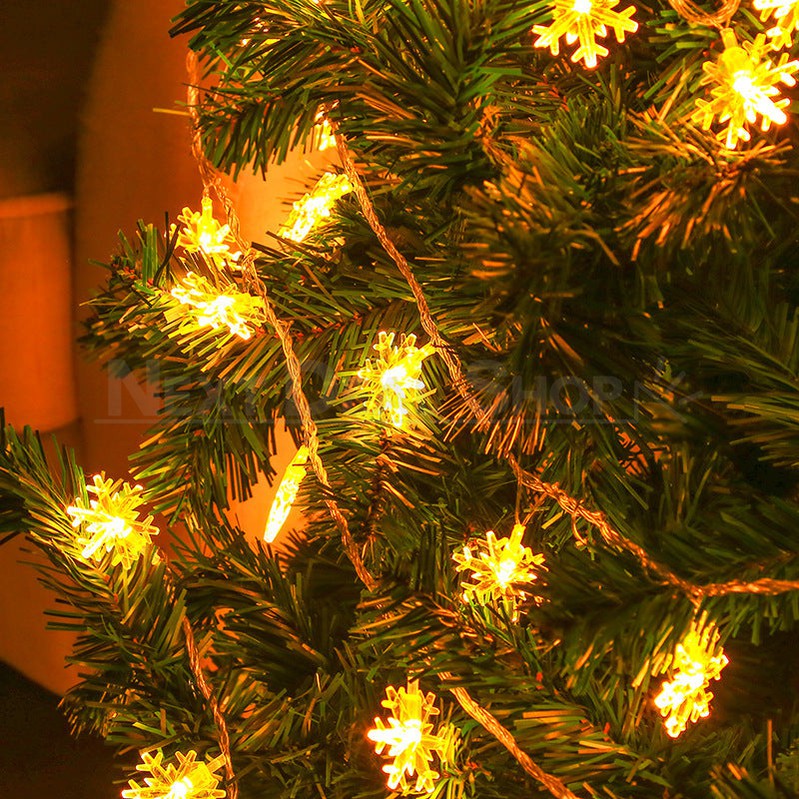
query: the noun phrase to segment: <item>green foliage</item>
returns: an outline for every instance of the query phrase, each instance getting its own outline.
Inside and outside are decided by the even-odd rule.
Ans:
[[[81,562],[65,507],[85,490],[84,476],[68,452],[49,465],[35,435],[0,426],[0,534],[26,533],[50,558],[41,575],[59,599],[56,624],[77,631],[82,680],[65,701],[74,726],[99,730],[119,747],[218,750],[218,731],[188,662],[183,629],[190,623],[227,722],[240,796],[386,797],[383,761],[365,737],[388,687],[419,677],[424,691],[435,691],[452,750],[432,797],[452,799],[550,795],[449,690],[463,687],[507,729],[524,752],[581,798],[778,799],[797,791],[796,635],[799,592],[701,591],[706,585],[798,579],[799,445],[796,128],[788,125],[731,154],[691,121],[705,59],[718,57],[721,45],[714,26],[689,22],[666,3],[638,5],[639,31],[591,71],[533,47],[532,26],[552,19],[549,3],[508,0],[272,0],[268,2],[193,0],[175,21],[174,34],[188,34],[210,84],[197,111],[205,153],[221,169],[266,171],[293,147],[312,147],[320,111],[331,120],[351,153],[380,222],[419,280],[435,324],[487,416],[478,425],[439,354],[424,360],[420,393],[401,432],[368,412],[359,375],[382,329],[429,337],[410,287],[375,234],[353,192],[302,242],[255,242],[252,275],[225,269],[178,249],[176,235],[143,224],[109,265],[108,284],[95,296],[83,343],[117,375],[131,371],[158,384],[163,411],[133,461],[133,474],[175,535],[169,557],[149,552],[129,571]],[[267,322],[245,340],[207,326],[188,332],[170,289],[191,269],[213,283],[265,296],[294,344],[329,486],[309,469],[298,496],[307,520],[281,554],[248,539],[228,518],[230,497],[247,497],[260,474],[274,479],[275,424],[287,424],[298,444],[305,436],[281,339]],[[717,626],[731,662],[713,688],[712,714],[671,741],[652,702],[679,644],[700,611]],[[545,555],[545,567],[512,618],[508,608],[465,603],[451,554],[493,529],[503,537],[523,518],[526,545]],[[509,456],[604,519],[617,536],[516,481]],[[334,498],[376,589],[361,586],[329,510]],[[764,26],[742,7],[734,19],[739,41],[752,39]]]

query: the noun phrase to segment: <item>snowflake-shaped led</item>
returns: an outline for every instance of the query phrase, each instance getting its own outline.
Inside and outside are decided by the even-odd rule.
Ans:
[[[639,25],[631,18],[637,9],[633,6],[629,6],[620,11],[614,9],[621,0],[555,0],[552,6],[553,20],[550,25],[534,25],[533,32],[540,35],[534,43],[534,47],[549,47],[552,55],[557,56],[560,50],[559,40],[563,37],[569,46],[579,41],[579,46],[570,59],[576,63],[582,60],[588,69],[596,66],[598,58],[608,55],[608,49],[597,42],[597,37],[607,37],[608,28],[612,28],[619,43],[624,41],[626,33],[634,33]]]
[[[352,190],[352,185],[346,175],[327,172],[322,176],[312,191],[304,195],[302,199],[293,204],[293,209],[289,215],[286,222],[279,232],[281,237],[297,242],[301,242],[315,226],[330,216],[334,203],[340,198]]]
[[[717,116],[719,124],[727,123],[727,127],[716,135],[723,140],[726,148],[734,150],[740,140],[747,142],[752,138],[746,126],[755,124],[760,116],[760,129],[767,132],[772,125],[782,125],[788,120],[784,110],[790,103],[790,99],[781,97],[778,85],[795,86],[796,80],[792,75],[799,67],[799,61],[788,61],[788,53],[782,53],[776,64],[768,56],[769,47],[763,34],[758,35],[752,43],[745,42],[739,47],[732,29],[724,29],[721,34],[725,49],[716,61],[705,62],[703,66],[704,74],[700,85],[712,85],[710,102],[699,97],[693,117],[707,131]]]
[[[799,29],[799,0],[754,0],[753,7],[761,12],[760,19],[765,22],[769,16],[773,15],[774,26],[766,31],[766,36],[770,38],[773,49],[791,48],[793,33]]]
[[[201,252],[220,269],[227,264],[234,266],[241,256],[241,252],[232,250],[235,244],[228,224],[221,225],[213,216],[213,204],[210,197],[203,197],[201,202],[202,212],[193,212],[186,206],[177,219],[184,224],[179,232],[177,244],[182,247],[188,252]]]
[[[403,427],[408,411],[406,404],[412,397],[415,392],[425,388],[423,381],[419,379],[423,360],[435,352],[435,348],[429,343],[420,348],[416,348],[416,336],[401,334],[398,346],[394,346],[395,334],[380,331],[374,348],[379,356],[376,360],[367,359],[365,366],[359,371],[358,376],[372,393],[366,407],[370,412],[387,417],[391,424],[399,428]]]
[[[714,695],[708,689],[710,680],[719,679],[721,672],[729,662],[718,642],[719,632],[715,625],[706,624],[704,615],[699,621],[695,621],[683,639],[676,647],[670,671],[670,679],[663,683],[660,694],[653,701],[665,719],[664,723],[669,736],[675,738],[685,730],[689,722],[694,722],[709,715],[709,704]]]
[[[464,546],[462,552],[453,553],[457,571],[462,573],[469,572],[470,581],[463,584],[463,598],[467,601],[475,598],[482,606],[495,601],[508,601],[515,610],[516,602],[523,601],[527,596],[527,589],[538,577],[538,571],[543,568],[544,558],[543,554],[534,554],[532,550],[521,543],[525,525],[516,524],[510,537],[497,539],[493,531],[487,532],[485,541],[477,541],[477,553],[473,552],[471,546]]]
[[[441,775],[431,767],[435,755],[445,762],[451,745],[448,735],[433,734],[433,723],[429,720],[440,713],[435,706],[435,696],[432,692],[425,695],[419,691],[418,680],[408,680],[407,689],[390,686],[386,690],[387,698],[380,703],[393,713],[385,722],[381,717],[374,718],[376,727],[367,733],[367,737],[374,742],[377,754],[382,754],[387,747],[386,756],[394,759],[381,769],[388,775],[388,787],[393,790],[400,788],[404,793],[410,790],[426,793],[433,791],[435,781]],[[415,782],[408,781],[415,776]]]
[[[273,542],[282,528],[291,510],[302,482],[306,474],[306,465],[309,455],[308,446],[302,445],[298,449],[295,455],[283,475],[270,508],[263,539],[268,543]]]
[[[263,300],[248,293],[239,291],[229,286],[227,291],[220,292],[202,275],[189,271],[179,284],[172,289],[171,295],[182,304],[176,309],[171,309],[166,312],[167,319],[171,320],[179,316],[185,316],[188,321],[198,329],[209,326],[215,330],[227,329],[229,333],[245,340],[249,339],[256,328],[261,326],[265,319],[265,308]]]
[[[87,507],[81,498],[77,498],[74,504],[65,510],[72,519],[72,526],[82,530],[76,541],[81,548],[80,556],[86,560],[101,561],[107,553],[112,553],[111,565],[122,563],[128,569],[151,542],[152,537],[160,532],[152,523],[152,515],[140,520],[138,508],[145,503],[141,496],[142,486],[133,486],[121,480],[106,480],[103,473],[93,476],[93,485],[87,485],[87,491],[94,496]]]
[[[138,771],[147,772],[152,776],[143,778],[146,785],[140,785],[134,780],[129,781],[129,788],[122,791],[122,799],[219,799],[227,795],[225,791],[217,788],[221,778],[216,772],[225,763],[225,758],[221,755],[207,762],[196,761],[196,752],[192,750],[185,755],[179,752],[176,753],[177,764],[163,765],[163,754],[160,750],[154,757],[148,753],[143,754],[143,762],[136,767]]]

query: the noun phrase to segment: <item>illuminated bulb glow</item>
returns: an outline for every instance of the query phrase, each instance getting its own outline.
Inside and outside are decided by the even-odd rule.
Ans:
[[[753,8],[761,12],[760,18],[764,23],[772,13],[775,26],[766,31],[766,36],[770,38],[772,48],[776,50],[792,47],[792,39],[794,31],[799,31],[799,0],[754,0]]]
[[[535,25],[532,32],[539,35],[533,44],[537,48],[548,47],[553,56],[558,56],[560,49],[560,39],[564,38],[567,44],[572,45],[579,40],[579,46],[570,59],[576,63],[582,60],[588,69],[596,66],[599,58],[607,55],[609,51],[597,42],[597,37],[603,38],[607,36],[609,28],[613,30],[618,42],[623,42],[627,33],[634,33],[638,27],[638,23],[631,19],[636,10],[635,6],[629,6],[620,11],[613,10],[621,0],[559,0],[555,0],[552,6],[553,20],[549,25]]]
[[[335,134],[330,123],[321,110],[316,117],[316,123],[314,128],[315,132],[318,150],[323,151],[336,146]]]
[[[163,765],[163,753],[159,751],[155,756],[145,753],[141,764],[136,765],[137,770],[151,774],[143,780],[146,785],[140,785],[134,780],[129,781],[129,788],[122,791],[122,799],[220,799],[226,795],[225,791],[217,788],[221,778],[215,773],[225,762],[224,756],[219,756],[206,763],[196,760],[196,751],[191,751],[184,755],[177,751],[176,756],[177,764]]]
[[[793,86],[797,83],[793,75],[799,68],[799,61],[788,61],[788,53],[782,53],[775,64],[768,56],[769,46],[764,35],[758,35],[753,43],[745,42],[739,47],[732,29],[724,29],[721,34],[725,49],[716,61],[703,63],[704,74],[700,85],[711,85],[711,101],[699,97],[693,117],[707,131],[716,120],[727,125],[717,135],[727,149],[735,149],[740,141],[747,142],[752,138],[747,126],[756,124],[760,118],[760,129],[765,132],[773,125],[784,125],[788,118],[783,109],[790,104],[790,99],[781,97],[779,85]]]
[[[269,543],[273,542],[279,533],[289,515],[301,484],[306,474],[306,465],[309,453],[307,446],[301,445],[285,472],[279,485],[269,512],[263,540]]]
[[[228,224],[222,225],[213,217],[213,204],[210,197],[203,197],[201,202],[202,212],[193,212],[186,206],[177,219],[185,225],[179,232],[177,244],[190,253],[199,252],[203,254],[219,268],[223,268],[226,264],[233,266],[241,255],[240,251],[233,252],[230,245],[234,244]]]
[[[386,691],[387,697],[381,704],[393,713],[386,721],[379,717],[374,718],[376,727],[367,733],[367,737],[374,742],[377,754],[382,754],[387,749],[385,756],[394,760],[381,768],[388,776],[387,785],[392,790],[399,788],[404,792],[412,787],[414,791],[429,793],[433,791],[439,773],[431,768],[434,756],[442,757],[447,745],[444,737],[432,734],[433,724],[428,720],[440,712],[435,706],[435,696],[432,692],[425,695],[419,691],[418,681],[408,681],[407,688],[389,686]],[[415,783],[407,781],[415,776]]]
[[[415,392],[424,389],[424,382],[419,379],[423,361],[435,352],[435,348],[429,343],[417,349],[415,335],[401,335],[398,345],[394,346],[395,334],[382,331],[378,335],[378,342],[373,346],[379,357],[374,360],[368,359],[364,367],[359,371],[358,376],[372,393],[366,407],[369,411],[385,418],[395,427],[400,428],[404,426],[408,412],[407,403],[413,399]]]
[[[245,340],[250,338],[255,328],[263,324],[265,317],[264,312],[265,306],[261,298],[230,288],[227,292],[219,293],[208,280],[195,272],[188,272],[179,285],[172,288],[171,295],[180,302],[186,312],[186,317],[196,328],[210,327],[216,330],[227,329],[229,333]],[[179,315],[172,309],[166,315],[169,321]]]
[[[523,545],[521,541],[525,525],[515,524],[511,536],[497,540],[493,531],[487,532],[485,541],[478,541],[476,556],[470,546],[464,546],[462,552],[453,554],[457,572],[468,573],[471,581],[463,583],[463,598],[467,601],[474,599],[484,605],[494,601],[508,600],[515,609],[517,602],[525,599],[527,595],[525,589],[538,578],[537,571],[543,568],[544,558],[542,554],[534,554],[530,548]]]
[[[711,680],[720,678],[721,672],[729,662],[718,643],[719,631],[712,625],[704,625],[704,617],[698,623],[694,623],[684,639],[676,647],[669,680],[663,682],[660,694],[653,701],[663,717],[668,736],[676,738],[686,729],[688,724],[709,716],[709,707],[713,694],[707,690]]]
[[[141,496],[142,486],[133,486],[120,480],[105,479],[103,473],[93,476],[93,485],[87,485],[87,491],[95,497],[89,500],[88,508],[80,497],[75,500],[75,504],[66,508],[73,527],[82,529],[76,541],[81,548],[80,555],[84,560],[100,562],[107,553],[112,553],[111,566],[121,562],[127,569],[151,543],[152,537],[160,532],[153,524],[153,516],[139,519],[139,508],[144,502]]]
[[[339,199],[352,190],[352,186],[346,175],[338,175],[328,172],[323,175],[312,191],[293,204],[293,209],[279,233],[281,237],[300,243],[311,231],[315,227],[330,216],[333,205]]]

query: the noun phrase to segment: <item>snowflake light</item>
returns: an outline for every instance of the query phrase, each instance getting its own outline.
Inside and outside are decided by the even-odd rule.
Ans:
[[[183,308],[170,310],[166,314],[168,321],[182,314],[197,328],[210,327],[216,330],[227,328],[228,332],[245,340],[250,338],[255,328],[259,327],[265,319],[263,300],[248,293],[241,292],[232,287],[224,292],[218,292],[207,279],[195,272],[188,272],[180,284],[172,288],[171,295],[180,302]]]
[[[700,85],[712,85],[710,102],[699,97],[693,117],[707,131],[717,116],[719,124],[727,123],[726,128],[717,134],[728,149],[734,149],[740,140],[747,142],[752,138],[746,126],[756,124],[759,116],[761,131],[768,131],[772,124],[781,125],[788,121],[784,110],[790,103],[790,99],[781,97],[778,83],[793,87],[796,83],[793,73],[799,68],[799,61],[788,61],[788,53],[783,53],[776,64],[768,56],[769,47],[763,34],[758,35],[753,43],[746,42],[739,47],[732,29],[724,29],[721,34],[725,49],[716,61],[705,62],[703,66],[704,74]]]
[[[799,0],[754,0],[753,7],[761,12],[760,19],[765,22],[769,16],[773,14],[774,27],[766,31],[766,36],[770,38],[772,46],[775,50],[791,47],[793,33],[799,29]]]
[[[269,512],[264,535],[264,539],[268,544],[274,541],[287,519],[297,495],[300,486],[306,474],[306,465],[309,453],[307,446],[301,445],[286,470],[279,485]]]
[[[219,799],[226,795],[226,791],[216,788],[222,778],[215,773],[224,763],[225,757],[221,755],[206,763],[196,760],[196,752],[192,750],[188,754],[176,753],[177,765],[171,763],[165,766],[163,762],[163,753],[159,751],[154,757],[148,753],[143,754],[143,763],[137,765],[137,770],[148,773],[152,776],[143,778],[146,785],[140,785],[134,780],[129,781],[129,788],[122,791],[122,799]]]
[[[142,486],[133,486],[121,480],[104,479],[104,473],[93,476],[93,485],[87,485],[87,491],[94,496],[87,508],[80,497],[65,510],[72,519],[72,526],[82,530],[76,541],[81,548],[81,558],[100,562],[107,553],[112,553],[111,566],[121,563],[128,569],[144,549],[150,545],[152,537],[160,532],[152,523],[152,515],[140,520],[138,508],[144,503],[141,496]]]
[[[327,172],[323,175],[312,191],[308,193],[300,200],[293,204],[293,209],[279,233],[281,237],[300,243],[316,225],[329,217],[334,203],[340,198],[352,190],[352,186],[346,175],[339,175]]]
[[[704,616],[698,622],[694,622],[686,635],[676,648],[671,668],[671,678],[663,683],[660,694],[653,701],[665,719],[664,723],[669,736],[675,738],[685,730],[689,722],[694,722],[709,715],[709,704],[714,695],[707,690],[711,679],[720,679],[720,674],[729,661],[718,644],[719,632],[713,624],[705,624]]]
[[[378,336],[378,343],[373,346],[379,356],[376,360],[368,359],[365,366],[359,371],[358,376],[372,393],[367,405],[368,410],[388,418],[391,424],[399,428],[403,426],[408,412],[406,403],[416,391],[424,388],[424,383],[420,378],[422,362],[434,352],[435,348],[429,343],[420,348],[416,348],[416,336],[401,334],[398,346],[394,346],[395,334],[381,331]]]
[[[612,28],[619,43],[624,41],[626,33],[634,33],[639,25],[631,18],[637,9],[633,6],[629,6],[621,11],[614,10],[621,0],[555,0],[552,7],[553,19],[550,25],[534,25],[533,32],[540,35],[534,43],[534,47],[549,47],[552,55],[557,56],[560,50],[559,40],[563,37],[569,46],[579,41],[579,46],[570,58],[576,63],[582,60],[587,68],[596,67],[598,57],[605,57],[609,51],[596,41],[597,37],[607,37],[608,28]]]
[[[516,602],[526,599],[526,588],[538,578],[537,571],[543,567],[544,558],[542,554],[534,554],[530,548],[523,545],[521,541],[524,531],[524,525],[516,524],[510,537],[497,540],[494,531],[487,532],[485,541],[478,541],[476,554],[470,546],[464,546],[462,552],[453,554],[457,572],[468,573],[472,581],[463,583],[463,598],[467,601],[475,599],[481,604],[485,605],[493,601],[508,601],[515,610]]]
[[[214,218],[212,201],[210,197],[203,197],[201,204],[202,212],[193,212],[186,206],[177,219],[184,224],[179,232],[177,244],[190,253],[199,252],[203,254],[220,269],[227,264],[234,265],[241,255],[240,251],[232,252],[231,245],[235,246],[228,224],[222,225]]]
[[[390,686],[386,690],[387,698],[380,703],[393,713],[385,722],[381,717],[374,718],[376,727],[367,733],[367,737],[374,742],[377,754],[382,754],[387,747],[386,756],[394,760],[381,769],[388,775],[388,787],[393,790],[399,788],[404,792],[411,790],[427,793],[432,791],[439,773],[430,767],[435,755],[444,761],[449,745],[447,737],[434,734],[430,718],[439,714],[433,693],[423,694],[419,691],[418,680],[408,680],[407,689]],[[415,782],[408,781],[415,776]]]

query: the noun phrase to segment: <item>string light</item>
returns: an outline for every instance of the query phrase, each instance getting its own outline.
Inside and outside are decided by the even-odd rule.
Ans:
[[[232,252],[231,245],[235,246],[228,224],[222,225],[214,218],[212,201],[210,197],[203,197],[201,202],[202,212],[193,212],[186,206],[177,219],[185,225],[179,231],[177,244],[185,249],[188,253],[198,252],[202,253],[220,269],[227,264],[234,266],[241,255],[241,251]]]
[[[709,715],[709,704],[714,695],[707,690],[711,680],[719,679],[721,672],[729,662],[718,643],[719,631],[714,625],[705,623],[707,618],[703,615],[699,622],[695,621],[683,639],[676,647],[671,669],[671,679],[664,682],[658,695],[653,702],[665,719],[664,724],[669,737],[676,738],[685,730],[689,722],[694,722]]]
[[[726,128],[717,134],[717,138],[724,139],[726,149],[735,149],[739,141],[749,142],[751,136],[746,125],[754,125],[760,116],[760,129],[767,132],[772,125],[782,125],[788,120],[784,110],[791,101],[780,96],[778,84],[793,86],[797,83],[792,74],[799,68],[799,61],[788,61],[788,53],[782,53],[776,65],[767,55],[769,47],[763,34],[758,35],[753,43],[737,44],[735,33],[730,29],[724,29],[721,33],[725,49],[716,61],[704,62],[701,85],[712,85],[710,102],[699,97],[693,117],[705,130],[709,129],[717,116],[719,124],[727,122]]]
[[[308,193],[300,200],[293,204],[293,209],[284,225],[278,233],[281,237],[300,243],[316,225],[329,217],[334,203],[340,198],[352,190],[352,186],[346,175],[327,172],[320,179],[312,191]]]
[[[792,47],[792,34],[799,29],[799,0],[754,0],[753,8],[761,12],[760,19],[764,22],[773,14],[774,27],[766,31],[766,36],[770,38],[772,47],[776,50]]]
[[[550,25],[534,25],[533,32],[540,35],[534,43],[535,48],[549,47],[551,54],[557,56],[560,50],[559,40],[563,37],[569,46],[579,41],[579,46],[570,59],[576,63],[582,60],[588,69],[596,66],[598,58],[606,56],[609,51],[596,41],[597,37],[607,37],[608,28],[612,28],[619,43],[624,41],[626,33],[635,33],[639,24],[630,18],[636,11],[635,6],[629,6],[621,11],[614,10],[621,0],[555,0],[552,8],[553,20]]]
[[[194,272],[188,272],[180,284],[172,289],[171,295],[180,302],[182,306],[188,306],[188,311],[184,308],[181,312],[186,313],[187,317],[197,328],[210,327],[216,330],[227,328],[230,334],[245,340],[249,339],[256,328],[262,325],[265,319],[265,308],[263,300],[248,293],[238,291],[232,288],[225,292],[218,292],[206,278]],[[172,310],[166,313],[168,321],[178,315]]]
[[[367,733],[367,737],[374,742],[377,754],[381,754],[388,747],[387,757],[394,760],[381,768],[388,776],[388,787],[392,790],[400,788],[403,792],[412,789],[418,792],[431,793],[440,774],[430,767],[435,755],[445,762],[449,745],[448,737],[432,734],[434,724],[429,720],[440,713],[435,706],[435,696],[432,692],[425,695],[420,692],[417,680],[408,680],[407,689],[389,686],[386,691],[387,698],[380,703],[392,713],[386,723],[381,717],[374,718],[376,727]],[[416,775],[415,784],[407,782]]]
[[[160,751],[154,756],[144,752],[142,763],[136,766],[137,770],[149,773],[152,776],[144,778],[145,786],[141,786],[134,780],[129,781],[130,788],[122,791],[122,799],[219,799],[226,795],[226,791],[216,788],[222,778],[215,773],[224,763],[225,757],[221,755],[207,762],[196,761],[196,752],[192,750],[185,755],[176,752],[177,765],[173,764],[163,765],[163,753]]]
[[[453,553],[453,560],[457,563],[456,570],[461,573],[470,572],[471,581],[463,583],[463,597],[466,602],[475,599],[483,605],[496,601],[507,601],[512,605],[516,619],[515,605],[527,597],[526,588],[538,578],[537,570],[543,568],[544,558],[543,554],[535,554],[521,542],[525,527],[521,524],[515,524],[511,536],[497,539],[493,531],[487,531],[485,541],[477,541],[477,552],[473,554],[471,546],[464,546],[462,552]]]
[[[301,484],[306,474],[306,465],[309,453],[307,446],[301,445],[286,470],[279,485],[269,512],[264,535],[264,539],[268,544],[274,541],[284,524],[291,510]]]
[[[378,342],[373,346],[379,357],[375,360],[367,359],[365,366],[359,371],[358,376],[372,393],[366,407],[369,411],[386,417],[395,427],[402,428],[408,413],[406,405],[413,393],[424,388],[424,382],[419,379],[423,360],[435,352],[435,348],[429,343],[420,348],[416,347],[416,336],[401,334],[398,346],[394,346],[395,334],[382,331],[378,333]]]
[[[328,119],[324,116],[324,112],[320,111],[316,116],[314,129],[318,150],[323,151],[336,146],[335,135],[332,127]]]
[[[107,553],[112,553],[111,565],[122,563],[128,569],[132,564],[151,543],[152,537],[160,532],[152,523],[152,515],[140,520],[138,508],[144,503],[141,494],[143,486],[133,486],[121,480],[107,479],[103,473],[93,476],[93,485],[87,485],[87,491],[94,496],[87,507],[81,498],[76,498],[74,505],[67,507],[66,512],[72,519],[72,527],[83,529],[76,542],[82,548],[80,554],[83,560],[100,562]]]

